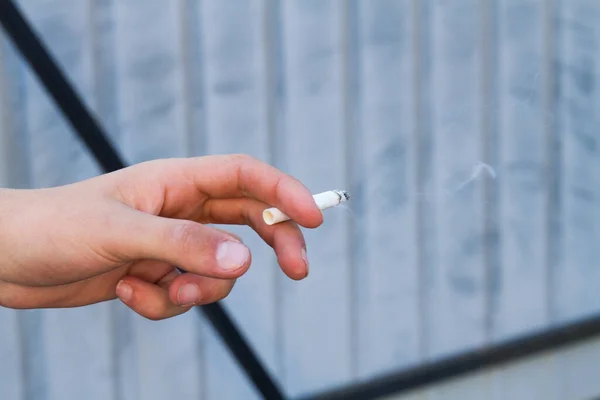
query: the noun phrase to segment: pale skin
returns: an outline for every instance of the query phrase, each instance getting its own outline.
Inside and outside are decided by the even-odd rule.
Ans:
[[[138,164],[115,172],[72,184],[53,188],[29,190],[0,189],[0,306],[17,309],[79,307],[118,298],[133,311],[151,320],[170,318],[189,311],[193,306],[207,304],[223,299],[230,293],[236,280],[250,268],[252,254],[239,237],[209,224],[249,225],[274,250],[281,269],[291,279],[300,280],[309,275],[305,241],[299,226],[316,229],[323,221],[323,215],[313,200],[311,192],[299,181],[273,167],[245,155],[225,155],[192,158],[159,160]],[[277,207],[293,219],[270,227],[262,221],[262,211],[269,206]]]

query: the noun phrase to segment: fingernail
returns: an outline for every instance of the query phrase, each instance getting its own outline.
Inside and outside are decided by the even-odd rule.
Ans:
[[[250,255],[249,250],[247,247],[240,243],[231,241],[227,241],[220,244],[217,251],[216,258],[219,265],[222,269],[229,270],[235,270],[243,266],[247,261]]]
[[[128,302],[131,299],[133,292],[132,286],[123,281],[120,281],[117,286],[116,288],[116,292],[117,296],[120,300],[124,302]]]
[[[196,284],[192,282],[188,282],[181,286],[178,291],[177,295],[177,299],[178,303],[181,307],[187,307],[195,304],[199,302],[200,298],[200,292],[199,288]]]
[[[306,273],[305,277],[308,276],[309,270],[309,264],[308,262],[306,249],[302,248],[301,253],[301,257],[304,262],[306,266]]]

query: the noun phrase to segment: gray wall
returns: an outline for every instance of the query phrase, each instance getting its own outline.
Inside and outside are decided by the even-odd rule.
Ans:
[[[21,6],[130,164],[154,158],[237,152],[249,153],[298,177],[315,192],[336,188],[349,189],[354,197],[347,207],[327,211],[325,225],[307,233],[311,272],[307,281],[291,282],[279,271],[271,250],[246,229],[234,228],[252,248],[254,264],[224,303],[289,394],[297,395],[355,381],[598,312],[600,308],[600,161],[598,144],[600,99],[600,2],[593,0],[242,0],[20,0]],[[116,302],[78,309],[17,312],[0,308],[0,399],[248,399],[257,397],[208,325],[194,313],[161,322],[146,321]],[[96,176],[100,171],[5,37],[0,52],[0,185],[16,187],[48,187]],[[432,390],[416,393],[414,398],[547,398],[549,387],[558,398],[579,398],[574,388],[589,388],[598,377],[578,371],[595,370],[600,358],[600,344],[590,344],[583,361],[559,352],[515,369],[488,372],[451,390]]]

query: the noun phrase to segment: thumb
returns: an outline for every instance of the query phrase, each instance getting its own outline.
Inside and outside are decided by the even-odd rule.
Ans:
[[[119,232],[111,246],[116,256],[128,260],[151,259],[163,261],[192,273],[213,278],[234,279],[246,272],[251,262],[251,254],[249,249],[242,243],[240,239],[224,231],[189,220],[173,219],[156,216],[132,209],[127,209],[121,217],[117,218],[119,227],[115,231]]]

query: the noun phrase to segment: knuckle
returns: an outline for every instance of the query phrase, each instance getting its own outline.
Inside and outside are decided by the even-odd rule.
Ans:
[[[272,188],[272,194],[271,194],[274,199],[278,199],[279,197],[280,192],[282,188],[283,178],[282,176],[278,176]]]
[[[234,233],[224,229],[218,228],[215,227],[214,229],[225,234],[226,235],[231,237],[235,239],[241,243],[243,243],[243,241],[242,237]]]
[[[254,157],[248,154],[240,153],[236,153],[238,154],[232,154],[231,156],[233,160],[239,163],[243,164],[255,161]]]
[[[200,236],[199,228],[196,223],[189,221],[191,222],[182,222],[177,224],[172,230],[170,239],[173,245],[185,255],[189,254],[198,249],[199,236]]]

